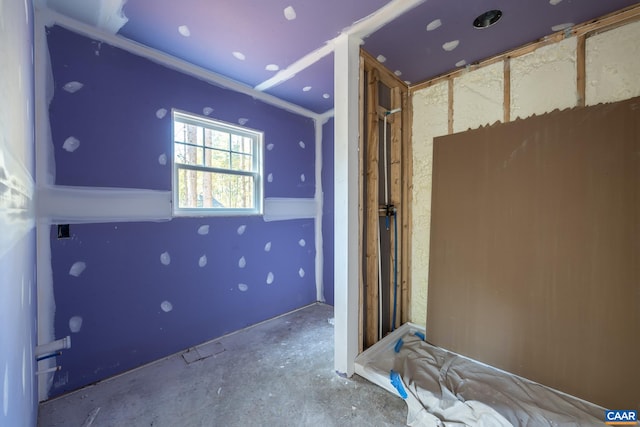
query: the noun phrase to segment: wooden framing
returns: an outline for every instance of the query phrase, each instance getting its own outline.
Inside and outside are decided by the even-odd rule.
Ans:
[[[358,353],[364,352],[364,312],[362,303],[364,300],[364,284],[363,275],[359,274],[359,279],[358,320]],[[364,139],[364,130],[365,124],[364,119],[365,115],[364,110],[364,97],[363,90],[359,89],[359,147],[363,147]],[[359,201],[358,206],[358,224],[364,224],[364,198],[363,189],[364,191],[363,179],[359,179],[358,186]],[[360,149],[358,152],[358,177],[364,177],[364,159],[363,154],[364,150]],[[364,250],[363,245],[363,227],[359,227],[358,234],[358,252],[361,256]],[[364,59],[360,56],[359,65],[359,81],[364,83]]]
[[[451,134],[453,133],[454,121],[454,86],[453,77],[448,79],[448,133]]]
[[[578,98],[577,96],[577,106],[584,107],[586,103],[586,35],[579,35],[577,40],[576,55],[576,59],[577,77],[576,81]]]
[[[411,270],[412,203],[413,183],[413,173],[412,126],[412,105],[408,91],[402,94],[402,110],[401,114],[403,126],[402,137],[402,155],[401,159],[402,163],[402,176],[403,180],[402,191],[402,210],[400,213],[402,229],[401,230],[401,254],[403,254],[400,272],[401,293],[399,298],[401,302],[400,307],[400,320],[402,324],[410,321]]]
[[[640,19],[640,4],[637,4],[621,10],[587,22],[574,26],[570,30],[557,32],[534,42],[525,45],[507,52],[502,53],[482,61],[443,74],[415,84],[409,87],[410,93],[426,88],[448,79],[456,77],[471,70],[475,70],[495,63],[503,61],[507,58],[513,58],[525,55],[545,46],[561,41],[567,38],[575,36],[579,37],[581,36],[588,37],[595,34],[612,29]]]
[[[360,238],[364,243],[362,262],[366,282],[361,285],[361,297],[365,311],[361,322],[363,347],[367,348],[379,340],[379,321],[386,325],[383,334],[394,324],[392,316],[394,305],[394,261],[397,261],[397,299],[395,323],[396,327],[409,320],[410,271],[409,262],[410,240],[409,236],[411,217],[408,200],[412,189],[410,170],[406,165],[411,162],[410,133],[406,124],[411,116],[407,85],[368,54],[361,50],[361,82],[361,129],[360,150],[362,157],[361,176],[364,182],[361,187],[362,228]],[[397,256],[393,236],[394,218],[390,219],[390,233],[382,236],[385,240],[391,235],[391,241],[383,246],[382,262],[389,264],[382,281],[384,287],[382,296],[378,289],[378,238],[380,219],[386,215],[384,201],[379,198],[381,181],[380,173],[382,160],[380,126],[385,118],[390,130],[387,135],[389,171],[389,202],[397,211],[396,219],[398,223]],[[390,89],[390,104],[381,106],[379,88],[380,83]],[[384,307],[380,313],[380,298],[389,295],[388,301],[383,301]],[[389,115],[390,110],[398,109],[402,110]],[[381,319],[382,312],[386,316]]]
[[[503,104],[503,122],[507,124],[510,120],[511,98],[511,80],[510,61],[510,57],[505,57],[503,64],[503,86],[504,84],[503,93],[504,97]]]
[[[378,99],[378,69],[370,69],[367,74],[366,89],[367,93],[366,104],[366,151],[364,179],[366,180],[365,218],[366,240],[365,254],[366,288],[366,312],[365,347],[369,347],[378,341],[378,324],[379,320],[378,309],[380,295],[378,289],[378,239],[379,225],[378,204],[379,178],[378,174],[379,152],[379,117],[376,103],[371,102]]]

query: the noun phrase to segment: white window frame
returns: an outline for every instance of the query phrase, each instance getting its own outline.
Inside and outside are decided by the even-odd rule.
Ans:
[[[172,175],[172,216],[187,217],[263,215],[263,132],[186,112],[174,109],[172,110],[171,149]],[[245,171],[230,169],[224,169],[201,165],[187,165],[176,161],[175,152],[176,143],[174,130],[176,119],[181,122],[245,137],[251,138],[253,142],[252,171]],[[253,177],[254,208],[207,207],[189,208],[179,207],[179,170],[190,170]],[[228,150],[233,153],[232,149]]]

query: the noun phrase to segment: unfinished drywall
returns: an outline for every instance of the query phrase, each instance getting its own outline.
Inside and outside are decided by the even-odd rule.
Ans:
[[[600,103],[618,101],[640,95],[640,84],[637,83],[640,70],[640,21],[588,37],[586,41],[586,105],[594,105]]]
[[[504,74],[502,61],[473,72],[468,72],[459,77],[454,79],[454,100],[453,131],[458,132],[479,127],[491,123],[503,120],[503,100],[502,96],[504,85]]]
[[[33,81],[33,16],[31,2],[1,1],[0,6],[0,220],[0,426],[35,426],[37,421],[36,368],[34,349],[36,342],[36,300],[34,208],[33,203],[34,184]]]
[[[427,284],[429,249],[429,238],[431,195],[431,167],[432,157],[431,142],[433,138],[447,134],[447,84],[446,81],[412,92],[413,112],[413,153],[414,171],[413,186],[414,204],[412,250],[413,258],[412,268],[411,321],[424,326],[426,319]],[[576,41],[574,37],[561,42],[541,48],[520,58],[511,58],[509,88],[510,86],[511,119],[575,106],[577,102]],[[640,74],[640,55],[628,53],[636,52],[640,29],[640,22],[635,22],[586,38],[586,64],[587,69],[586,96],[588,104],[621,100],[640,93],[640,80],[632,77]],[[493,112],[488,122],[479,124],[479,118],[484,115],[458,99],[461,89],[454,84],[453,109],[453,125],[456,130],[465,123],[471,128],[493,123]],[[491,73],[483,71],[486,66],[470,71],[462,77],[455,78],[454,82],[463,79],[470,81],[474,75],[488,74],[487,84],[497,88],[496,82],[498,67]],[[490,108],[491,103],[501,105],[505,93],[501,90],[494,94],[495,102],[485,102],[483,108]],[[591,78],[598,66],[607,72],[606,78]],[[467,109],[467,113],[458,113],[457,108]],[[477,85],[482,86],[484,79],[479,79]]]
[[[323,193],[322,237],[323,259],[323,280],[324,300],[327,304],[334,305],[334,223],[335,219],[334,206],[334,119],[332,118],[322,125],[322,166],[321,173]]]
[[[426,320],[427,298],[427,285],[429,270],[429,245],[431,206],[431,186],[433,147],[433,138],[447,133],[448,123],[448,82],[442,82],[413,95],[413,168],[414,172],[413,181],[413,199],[412,262],[412,288],[410,312],[410,317],[413,322],[424,325]]]
[[[222,335],[317,301],[315,231],[314,218],[267,222],[260,216],[181,218],[156,223],[157,217],[115,218],[111,222],[94,216],[72,222],[69,239],[58,239],[56,225],[50,226],[49,237],[55,303],[55,339],[71,334],[74,346],[57,359],[63,367],[54,377],[50,398]],[[214,86],[130,53],[55,25],[46,30],[55,88],[49,112],[54,155],[56,188],[80,187],[100,198],[108,187],[164,192],[171,190],[172,108],[264,131],[264,194],[271,199],[314,201],[316,190],[316,132],[314,120],[264,103],[240,93]],[[79,210],[88,212],[78,197]]]
[[[640,346],[640,220],[640,97],[618,103],[566,110],[440,138],[434,141],[433,196],[429,305],[427,323],[427,339],[434,344],[609,408],[640,409],[638,353]]]
[[[525,118],[535,114],[542,114],[557,109],[573,108],[577,104],[576,65],[576,51],[577,39],[573,37],[554,44],[542,47],[526,55],[511,59],[511,119]]]

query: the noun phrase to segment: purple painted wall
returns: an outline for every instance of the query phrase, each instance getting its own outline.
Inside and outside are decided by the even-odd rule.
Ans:
[[[1,1],[0,6],[0,219],[0,426],[35,426],[37,421],[37,401],[36,367],[34,349],[36,342],[36,296],[34,208],[32,200],[34,167],[33,56],[33,15],[31,2]]]
[[[265,223],[260,216],[212,218],[183,218],[161,223],[118,223],[71,225],[71,239],[57,240],[55,225],[51,231],[52,266],[56,307],[55,323],[56,339],[71,334],[73,346],[58,359],[64,369],[56,374],[50,396],[55,396],[316,301],[314,231],[313,219]],[[265,184],[265,197],[313,197],[315,191],[314,172],[314,121],[270,106],[238,93],[222,89],[104,44],[102,44],[55,26],[47,32],[56,89],[50,112],[58,185],[101,186],[170,190],[171,164],[161,165],[158,156],[171,153],[171,107],[201,115],[206,107],[212,108],[211,117],[233,123],[247,118],[246,126],[265,132],[265,174],[273,174],[273,181]],[[80,145],[72,152],[62,148],[69,135],[79,139]],[[84,85],[73,94],[63,88],[72,80]],[[168,114],[160,118],[155,114],[164,107]]]
[[[334,305],[334,122],[333,118],[323,125],[322,133],[323,137],[322,146],[322,167],[321,176],[323,188],[323,216],[322,220],[323,242],[323,263],[324,293],[326,304]]]

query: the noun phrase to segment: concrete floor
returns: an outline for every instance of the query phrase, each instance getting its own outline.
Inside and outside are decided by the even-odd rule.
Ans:
[[[179,354],[42,404],[39,408],[38,426],[92,427],[113,426],[320,426],[405,426],[407,409],[403,400],[357,376],[350,379],[341,378],[333,370],[333,326],[328,322],[333,316],[333,307],[317,304],[204,345],[185,354]]]

